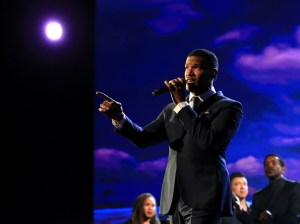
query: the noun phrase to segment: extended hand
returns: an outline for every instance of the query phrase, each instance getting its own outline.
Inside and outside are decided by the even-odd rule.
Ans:
[[[124,115],[121,103],[116,101],[105,94],[101,92],[97,91],[96,94],[97,96],[101,96],[104,100],[100,105],[99,109],[97,110],[107,116],[109,118],[118,121],[123,120],[121,119],[125,116]]]

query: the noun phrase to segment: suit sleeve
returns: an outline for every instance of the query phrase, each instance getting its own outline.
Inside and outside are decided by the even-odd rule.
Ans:
[[[136,146],[140,148],[144,148],[153,145],[158,144],[167,139],[167,136],[164,124],[164,114],[162,111],[157,118],[145,127],[141,127],[138,125],[134,123],[127,117],[126,121],[121,129],[116,129],[115,127],[115,132],[120,135],[126,138],[127,139]]]
[[[273,216],[273,223],[276,224],[288,223],[291,224],[298,224],[300,221],[300,183],[298,182],[296,182],[291,185],[291,188],[287,189],[287,191],[290,191],[285,193],[289,194],[289,199],[288,207],[286,213]],[[277,205],[280,206],[280,205],[281,204]]]
[[[253,195],[252,206],[251,204],[250,211],[250,216],[253,223],[258,224],[259,224],[258,218],[261,211],[257,208],[257,202],[258,204],[257,199],[257,193]]]

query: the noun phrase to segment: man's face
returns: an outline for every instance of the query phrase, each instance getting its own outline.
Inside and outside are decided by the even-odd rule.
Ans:
[[[212,82],[216,74],[216,69],[209,68],[204,64],[203,59],[202,57],[194,56],[188,56],[186,60],[185,67],[185,71],[186,89],[196,95],[198,95],[206,91],[211,88]]]
[[[270,180],[275,180],[281,178],[282,175],[285,171],[285,167],[281,165],[278,157],[274,156],[270,156],[265,160],[264,164],[264,168],[265,174]]]
[[[245,199],[247,197],[248,193],[248,186],[247,179],[244,177],[235,177],[231,182],[231,186],[232,192],[234,192],[239,199]]]

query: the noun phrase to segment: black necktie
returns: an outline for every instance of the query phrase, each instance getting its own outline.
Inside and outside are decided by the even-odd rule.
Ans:
[[[201,103],[200,99],[198,98],[200,97],[194,97],[192,98],[193,102],[193,108],[195,109],[199,107]]]

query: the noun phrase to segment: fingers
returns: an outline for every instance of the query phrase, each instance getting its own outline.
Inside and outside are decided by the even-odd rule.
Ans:
[[[177,88],[182,88],[184,86],[185,82],[185,80],[183,78],[179,77],[175,79],[169,81],[170,84]]]
[[[105,100],[100,104],[100,106],[98,110],[99,111],[103,113],[105,113],[110,110],[116,106],[117,102],[105,94],[99,91],[98,92],[97,90],[96,95],[101,97]]]
[[[114,102],[116,101],[105,94],[99,91],[98,92],[97,90],[96,95],[101,97],[105,100],[109,102]]]
[[[259,216],[259,220],[261,221],[265,221],[272,218],[272,214],[267,210],[263,211]]]
[[[164,82],[164,83],[170,90],[171,85],[166,79]]]
[[[177,104],[181,102],[185,101],[185,96],[184,89],[185,91],[184,84],[184,79],[180,77],[177,78],[169,81],[164,81],[165,85],[167,86],[170,91],[172,100],[175,104]]]
[[[104,102],[100,104],[100,106],[98,110],[101,112],[105,112],[109,110],[111,107],[111,102],[105,101]]]
[[[185,83],[185,80],[183,78],[179,77],[178,78],[170,80],[171,81],[164,81],[165,85],[172,91],[177,90],[175,89],[180,89],[178,90],[182,89]]]

